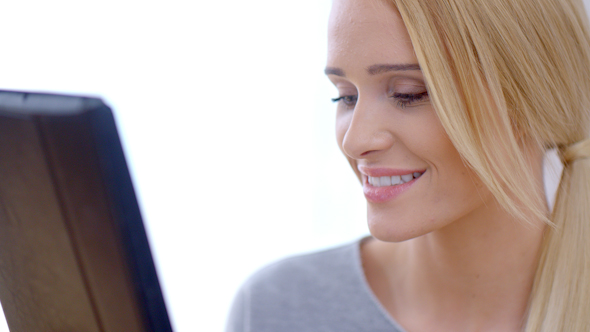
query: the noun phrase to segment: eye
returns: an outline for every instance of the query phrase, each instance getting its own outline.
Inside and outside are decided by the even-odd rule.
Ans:
[[[427,91],[419,93],[394,93],[392,97],[397,102],[397,106],[402,109],[410,106],[414,106],[415,103],[427,101],[429,96]]]
[[[341,96],[337,98],[332,98],[331,100],[336,103],[341,103],[345,105],[349,108],[353,108],[355,105],[357,101],[358,97],[357,95],[349,95],[345,96]]]

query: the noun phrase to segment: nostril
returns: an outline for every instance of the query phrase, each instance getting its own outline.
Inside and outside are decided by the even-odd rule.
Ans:
[[[371,153],[372,152],[377,151],[375,150],[369,150],[371,151],[367,151],[360,154],[360,156],[364,156],[363,157]]]

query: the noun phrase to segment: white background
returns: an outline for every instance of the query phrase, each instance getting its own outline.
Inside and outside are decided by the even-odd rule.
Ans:
[[[324,75],[327,21],[330,0],[305,0],[197,1],[63,0],[41,1],[4,1],[0,6],[0,89],[43,91],[101,96],[114,110],[130,165],[173,325],[176,331],[222,331],[230,304],[237,289],[247,276],[263,265],[287,255],[314,250],[356,239],[366,234],[364,199],[356,178],[337,148],[334,136],[335,107],[329,99],[337,95]]]
[[[357,239],[366,234],[364,198],[356,179],[336,146],[333,132],[335,108],[328,99],[337,95],[323,74],[329,0],[309,0],[287,1],[265,0],[186,1],[90,0],[4,1],[0,6],[0,89],[25,90],[82,94],[102,97],[114,110],[135,183],[172,322],[176,331],[221,331],[234,293],[247,276],[263,265],[287,255],[315,250]]]

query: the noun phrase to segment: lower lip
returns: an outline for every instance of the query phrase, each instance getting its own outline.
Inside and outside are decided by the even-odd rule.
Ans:
[[[363,185],[363,189],[365,197],[369,202],[376,203],[383,203],[391,200],[395,198],[409,189],[416,181],[423,176],[418,177],[406,183],[393,186],[374,187],[368,183],[368,179],[365,177]]]

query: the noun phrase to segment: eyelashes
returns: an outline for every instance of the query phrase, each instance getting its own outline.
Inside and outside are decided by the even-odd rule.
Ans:
[[[397,106],[402,109],[410,106],[414,106],[415,103],[424,102],[428,100],[428,93],[429,92],[425,91],[420,93],[395,93],[390,97],[395,101]],[[356,104],[358,97],[357,95],[346,95],[335,98],[331,98],[332,102],[344,104],[347,108],[353,108]]]
[[[428,93],[426,90],[425,92],[414,94],[412,94],[394,93],[393,97],[397,102],[398,106],[403,109],[404,108],[408,106],[410,106],[414,103],[424,101],[429,98],[428,97]]]
[[[337,98],[331,98],[332,102],[338,103],[342,103],[349,107],[355,105],[358,98],[358,96],[354,95],[348,95],[344,96],[341,96]]]

